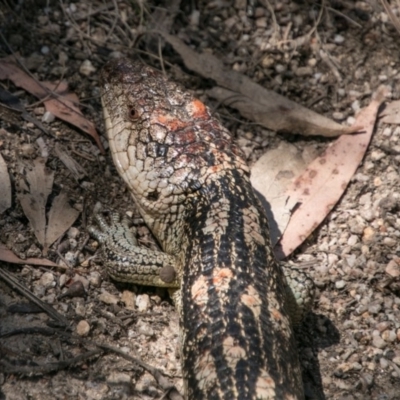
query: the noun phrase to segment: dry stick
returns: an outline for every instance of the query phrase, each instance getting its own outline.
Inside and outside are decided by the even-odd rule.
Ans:
[[[32,366],[16,366],[10,363],[3,359],[0,360],[0,366],[4,367],[2,371],[3,373],[14,374],[32,375],[35,374],[44,374],[61,370],[71,366],[75,364],[83,362],[92,357],[103,353],[103,350],[97,349],[95,350],[89,351],[76,357],[67,360],[51,363],[47,363],[42,365]]]
[[[7,282],[10,286],[42,309],[47,313],[54,319],[58,321],[63,327],[67,327],[69,324],[68,320],[62,315],[59,313],[52,307],[45,303],[36,296],[30,291],[21,284],[11,273],[9,273],[4,269],[0,267],[0,278]]]
[[[41,89],[48,94],[42,98],[36,103],[40,103],[51,97],[59,101],[60,98],[63,98],[63,96],[50,89],[44,85],[39,81],[37,79],[22,63],[16,55],[16,54],[12,49],[1,32],[0,30],[0,37],[4,43],[7,48],[10,52],[16,63],[24,72],[36,82]],[[71,113],[76,114],[77,112],[68,105],[62,102],[63,106],[67,108]],[[57,88],[61,82],[60,80],[56,87]]]
[[[342,78],[339,71],[333,62],[330,58],[328,54],[322,48],[319,52],[320,58],[321,56],[322,61],[324,61],[326,65],[330,68],[336,79],[339,83],[342,82]]]
[[[358,23],[343,13],[331,7],[327,6],[326,5],[326,9],[340,16],[345,19],[350,23],[359,28],[362,28],[362,25]]]
[[[381,1],[393,24],[398,33],[400,33],[400,21],[393,12],[387,1],[388,0],[381,0]]]
[[[163,390],[168,391],[169,396],[171,400],[183,400],[183,398],[173,384],[169,380],[165,378],[162,372],[158,369],[150,365],[135,357],[130,356],[119,349],[108,345],[104,344],[97,343],[96,345],[102,349],[110,351],[115,353],[119,355],[127,360],[140,366],[152,375],[156,380],[158,384]]]
[[[286,43],[294,43],[294,46],[292,46],[293,49],[297,49],[298,43],[304,43],[305,40],[309,40],[309,39],[316,30],[321,21],[325,5],[325,0],[322,0],[322,4],[320,6],[321,8],[316,21],[314,25],[309,32],[306,33],[300,37],[299,37],[295,39],[288,40],[288,39],[284,37],[283,40],[278,43],[278,45],[282,45]]]

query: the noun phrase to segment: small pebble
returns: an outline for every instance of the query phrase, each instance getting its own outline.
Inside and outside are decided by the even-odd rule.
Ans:
[[[79,234],[79,229],[76,228],[76,227],[72,227],[68,230],[67,235],[70,238],[76,239]]]
[[[42,118],[42,122],[48,123],[52,123],[55,119],[55,115],[49,111],[47,111],[43,114]]]
[[[112,372],[107,378],[107,382],[113,385],[120,383],[129,384],[130,384],[131,380],[131,376],[130,375],[126,373],[116,372]]]
[[[373,336],[372,340],[372,344],[375,348],[382,349],[386,347],[387,345],[387,343],[379,336]]]
[[[382,309],[382,305],[380,301],[376,301],[371,303],[368,305],[368,312],[372,314],[378,314],[381,310]]]
[[[88,289],[89,285],[89,280],[81,275],[77,274],[74,277],[74,281],[80,281],[85,289],[86,290]]]
[[[389,275],[394,278],[396,278],[400,276],[400,265],[394,260],[390,260],[388,264],[385,269],[385,272]]]
[[[334,41],[337,44],[342,44],[345,40],[345,38],[341,35],[337,34],[336,36],[335,34]]]
[[[105,291],[98,296],[99,300],[106,304],[112,305],[116,305],[118,302],[118,298],[115,296],[111,294],[106,291]]]
[[[89,281],[90,285],[96,288],[99,288],[101,285],[102,280],[101,277],[100,273],[96,272],[98,271],[94,271],[90,273],[89,277]]]
[[[390,327],[392,323],[389,321],[385,321],[381,322],[376,325],[376,329],[380,332],[382,332],[386,330]]]
[[[379,361],[380,363],[381,368],[383,369],[387,369],[388,365],[389,364],[387,359],[383,357],[381,357]]]
[[[39,282],[40,285],[47,289],[48,288],[53,287],[55,286],[55,282],[54,275],[50,272],[45,272],[40,279]]]
[[[36,151],[35,146],[31,143],[23,143],[20,148],[20,149],[22,156],[26,157],[30,157],[36,153]]]
[[[150,299],[148,295],[146,294],[141,294],[136,297],[136,306],[138,309],[138,311],[143,312],[147,311],[150,306]]]
[[[385,330],[382,334],[382,339],[383,339],[387,342],[391,343],[396,341],[397,340],[397,336],[395,332],[392,330]]]
[[[136,296],[133,292],[128,290],[124,290],[121,296],[121,300],[125,305],[128,310],[134,310],[135,308],[135,304]]]
[[[77,280],[72,283],[71,283],[66,291],[59,296],[59,300],[60,299],[67,297],[72,298],[77,297],[81,297],[85,296],[85,290],[83,285],[81,281]]]
[[[90,327],[89,323],[85,320],[81,320],[77,325],[76,330],[78,335],[84,337],[88,335],[90,331]]]
[[[400,366],[400,356],[397,356],[392,359],[392,360],[396,365]]]
[[[300,77],[311,76],[313,73],[313,69],[310,67],[299,67],[294,71],[296,76]]]
[[[398,242],[399,241],[395,239],[390,237],[385,237],[383,240],[383,244],[389,247],[392,247],[397,246]]]
[[[83,61],[79,69],[79,71],[82,75],[87,76],[91,75],[92,73],[96,72],[96,68],[93,65],[90,60],[87,60]]]
[[[86,308],[84,302],[85,301],[78,301],[75,307],[75,312],[77,316],[82,318],[85,317],[86,313]]]
[[[357,243],[358,243],[359,240],[357,235],[351,235],[348,240],[347,243],[349,246],[353,246]]]
[[[375,239],[376,235],[376,233],[372,227],[369,226],[364,229],[363,234],[362,241],[365,243],[370,243]]]
[[[344,280],[340,280],[336,282],[335,283],[335,287],[340,290],[344,288],[346,286],[346,282]]]
[[[345,116],[342,112],[335,112],[332,114],[332,118],[336,120],[342,120],[346,117]]]

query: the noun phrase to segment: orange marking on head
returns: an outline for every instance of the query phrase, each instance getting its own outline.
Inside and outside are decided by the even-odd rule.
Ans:
[[[170,131],[175,131],[183,128],[188,125],[187,123],[171,116],[167,114],[167,115],[162,114],[155,117],[153,122],[160,124],[164,126]]]
[[[207,110],[205,105],[199,100],[198,99],[194,99],[190,104],[192,109],[191,112],[192,116],[196,118],[203,118],[208,116]]]

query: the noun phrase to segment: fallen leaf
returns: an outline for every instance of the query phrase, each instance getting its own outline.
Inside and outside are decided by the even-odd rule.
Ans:
[[[48,214],[48,225],[46,231],[45,248],[47,248],[53,243],[70,228],[77,218],[79,216],[80,212],[69,205],[67,193],[65,191],[61,191],[61,193],[53,200],[51,208]]]
[[[310,164],[302,175],[295,180],[286,193],[292,203],[298,203],[299,207],[295,210],[283,235],[275,250],[276,257],[280,259],[286,257],[298,247],[325,218],[343,194],[351,178],[357,169],[365,154],[371,138],[379,108],[388,92],[387,87],[380,87],[370,104],[358,114],[355,124],[364,126],[365,133],[348,136],[341,136],[319,157]]]
[[[35,236],[41,245],[45,246],[46,213],[46,207],[47,199],[52,190],[54,175],[52,171],[46,168],[44,159],[37,158],[33,161],[33,165],[28,165],[25,169],[25,179],[21,179],[19,187],[27,186],[28,190],[20,191],[17,195],[24,212],[30,223],[34,231]]]
[[[400,100],[397,100],[387,104],[385,108],[380,115],[382,117],[382,122],[390,124],[400,124]]]
[[[2,108],[3,112],[1,113],[4,117],[4,107],[7,107],[9,112],[15,112],[14,118],[5,118],[7,122],[14,123],[14,124],[19,122],[14,121],[17,115],[23,118],[25,121],[33,123],[34,125],[48,135],[51,133],[43,126],[43,124],[30,114],[27,111],[17,96],[12,95],[11,93],[4,89],[0,88],[0,101],[2,104]]]
[[[45,266],[54,267],[60,267],[55,263],[47,259],[32,258],[22,259],[21,259],[17,256],[10,250],[6,248],[3,244],[0,244],[0,261],[6,262],[14,264],[25,264]]]
[[[11,206],[12,198],[11,185],[10,178],[8,173],[7,166],[1,154],[0,155],[0,189],[1,187],[0,196],[0,215]]]
[[[49,247],[72,226],[79,214],[80,213],[69,205],[66,193],[62,191],[59,195],[55,197],[48,213],[48,221],[46,224],[46,205],[53,186],[54,173],[46,168],[44,159],[38,158],[34,160],[32,165],[28,165],[25,169],[25,179],[21,179],[19,183],[20,190],[18,195],[22,208],[32,227],[35,235],[38,241],[43,247],[43,254],[46,255]]]
[[[267,90],[242,74],[226,68],[220,60],[213,55],[205,52],[198,54],[177,37],[160,30],[156,31],[179,53],[186,67],[206,78],[214,80],[219,86],[208,91],[209,95],[216,98],[239,111],[244,117],[252,120],[269,129],[277,131],[283,131],[305,135],[320,135],[329,137],[352,133],[359,131],[359,126],[348,127],[343,126],[296,103],[272,91]]]
[[[0,59],[0,80],[8,79],[12,81],[16,86],[21,87],[39,99],[45,99],[44,103],[47,111],[53,113],[56,117],[73,125],[92,136],[96,142],[100,150],[104,153],[104,149],[102,145],[96,130],[94,124],[86,119],[76,105],[79,101],[76,95],[68,92],[66,83],[55,84],[46,82],[38,82],[17,66],[10,57]],[[51,91],[54,89],[58,96],[55,98]]]
[[[275,245],[288,223],[293,209],[296,204],[291,203],[286,192],[287,188],[292,181],[305,170],[308,164],[318,156],[314,146],[310,146],[302,151],[295,146],[286,142],[282,142],[277,148],[267,152],[251,167],[251,182],[260,197],[266,211],[270,225],[270,233],[272,244]]]

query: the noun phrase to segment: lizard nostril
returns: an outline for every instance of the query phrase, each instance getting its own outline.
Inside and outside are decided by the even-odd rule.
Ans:
[[[136,121],[139,117],[140,116],[138,111],[135,107],[131,106],[130,106],[128,110],[128,118],[132,121]]]

